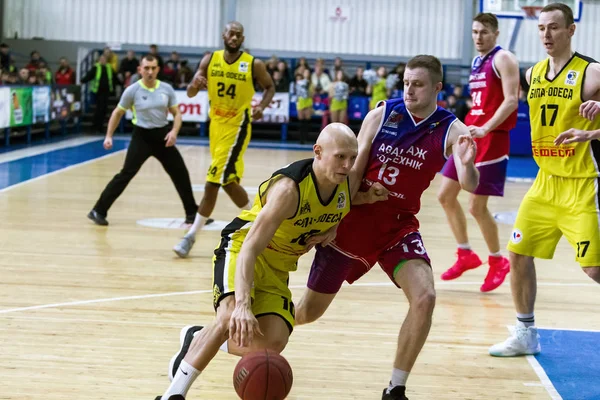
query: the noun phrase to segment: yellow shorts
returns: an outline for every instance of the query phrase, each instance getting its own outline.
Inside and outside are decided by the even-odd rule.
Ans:
[[[208,171],[206,180],[223,186],[233,182],[238,182],[243,178],[244,167],[243,156],[248,146],[251,136],[251,124],[248,116],[239,126],[228,124],[220,124],[216,122],[211,122],[209,131],[210,137],[209,144],[211,156],[211,164]]]
[[[265,315],[278,315],[285,321],[291,333],[295,324],[295,309],[292,299],[292,295],[288,286],[289,272],[285,271],[281,255],[271,250],[267,249],[260,254],[255,263],[254,282],[251,292],[253,313],[257,317]],[[235,231],[248,223],[237,218],[224,229],[224,233],[228,230],[234,232],[228,235],[224,234],[218,247],[213,258],[213,304],[216,310],[221,300],[227,296],[234,295],[236,263],[245,235]],[[281,269],[273,267],[278,265]],[[291,267],[295,269],[295,263]]]
[[[347,109],[347,100],[342,100],[332,99],[330,109],[330,111],[339,111]]]
[[[583,267],[593,267],[600,266],[600,213],[598,207],[600,199],[598,190],[599,184],[599,179],[593,178],[569,178],[552,176],[540,170],[534,183],[525,196],[520,206],[512,234],[507,248],[514,253],[546,259],[552,259],[558,241],[564,235],[576,251],[576,261]]]
[[[299,97],[296,104],[297,110],[302,110],[308,108],[312,108],[313,104],[312,98],[301,98]]]

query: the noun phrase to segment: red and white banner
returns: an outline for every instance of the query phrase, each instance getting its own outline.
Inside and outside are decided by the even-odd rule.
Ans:
[[[289,93],[280,92],[275,94],[268,108],[264,110],[262,119],[254,122],[265,123],[289,123]],[[259,105],[262,100],[262,93],[255,93],[252,102],[252,107]]]
[[[182,118],[183,122],[205,122],[208,120],[209,104],[207,91],[201,91],[193,98],[188,98],[186,92],[178,90],[175,91],[180,112],[182,113]],[[262,119],[254,122],[265,123],[285,123],[289,122],[289,93],[275,93],[270,105],[264,110]],[[262,93],[256,93],[253,98],[252,103],[252,107],[260,104],[262,97]],[[133,116],[129,109],[126,114],[126,118],[131,120]],[[173,116],[169,113],[168,120],[173,120]]]

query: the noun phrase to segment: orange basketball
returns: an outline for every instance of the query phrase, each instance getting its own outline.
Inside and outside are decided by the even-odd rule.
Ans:
[[[283,400],[289,394],[293,381],[293,375],[291,367],[285,358],[276,352],[269,350],[262,350],[248,354],[241,358],[236,367],[234,372],[233,379],[234,388],[242,400]]]

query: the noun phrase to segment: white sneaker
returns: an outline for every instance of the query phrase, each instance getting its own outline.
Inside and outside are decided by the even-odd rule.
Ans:
[[[187,257],[195,242],[195,237],[192,235],[187,235],[182,238],[182,239],[178,244],[174,246],[173,250],[178,256],[182,258],[186,258]]]
[[[511,336],[503,342],[490,347],[489,352],[490,355],[498,357],[509,357],[525,355],[534,355],[540,353],[541,349],[539,342],[539,335],[537,332],[537,328],[533,326],[527,328],[521,323],[517,321],[517,325],[511,329]]]

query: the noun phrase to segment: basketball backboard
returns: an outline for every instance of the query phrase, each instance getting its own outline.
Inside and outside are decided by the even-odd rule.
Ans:
[[[525,19],[525,13],[522,7],[543,7],[550,3],[557,2],[554,0],[479,0],[481,12],[491,13],[495,14],[498,18],[504,18]],[[583,4],[582,0],[567,0],[558,2],[566,4],[573,10],[575,23],[576,22],[580,21]]]

